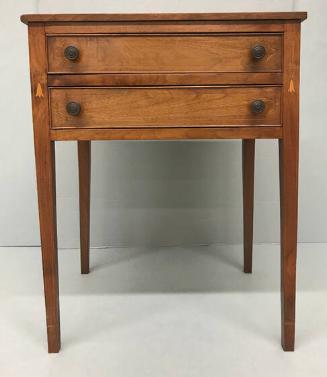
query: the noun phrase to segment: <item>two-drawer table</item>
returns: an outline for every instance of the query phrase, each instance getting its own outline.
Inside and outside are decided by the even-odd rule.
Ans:
[[[281,215],[281,266],[282,346],[285,351],[294,350],[298,180],[300,24],[306,17],[306,12],[283,13],[152,14],[24,15],[20,19],[28,25],[35,151],[47,326],[49,352],[58,352],[60,348],[60,334],[56,221],[55,174],[55,140],[77,140],[79,165],[81,264],[82,273],[89,273],[90,153],[90,140],[242,139],[244,232],[244,272],[252,272],[254,156],[256,138],[279,139]]]

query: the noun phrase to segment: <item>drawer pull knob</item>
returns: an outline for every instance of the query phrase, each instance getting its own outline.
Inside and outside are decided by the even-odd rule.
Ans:
[[[80,103],[76,102],[68,102],[66,106],[67,113],[74,116],[78,116],[79,115],[81,111],[81,107]]]
[[[75,61],[79,58],[79,49],[74,46],[67,46],[64,51],[64,55],[68,60]]]
[[[252,48],[252,55],[254,59],[259,60],[263,58],[266,54],[266,50],[264,46],[261,45],[257,45]]]
[[[264,101],[260,100],[256,100],[251,103],[251,109],[254,114],[256,114],[263,113],[265,109],[265,105]]]

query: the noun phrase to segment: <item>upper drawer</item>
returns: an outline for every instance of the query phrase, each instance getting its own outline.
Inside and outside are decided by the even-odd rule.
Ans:
[[[95,73],[116,72],[120,73],[135,72],[281,72],[281,35],[275,34],[250,35],[238,34],[184,35],[138,35],[114,35],[48,36],[48,69],[50,73]]]

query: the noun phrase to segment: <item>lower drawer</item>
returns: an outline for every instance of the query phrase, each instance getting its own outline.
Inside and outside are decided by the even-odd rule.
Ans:
[[[129,88],[50,88],[51,128],[137,128],[160,127],[177,127],[222,126],[281,125],[280,106],[281,87],[275,87],[150,87],[139,87]]]

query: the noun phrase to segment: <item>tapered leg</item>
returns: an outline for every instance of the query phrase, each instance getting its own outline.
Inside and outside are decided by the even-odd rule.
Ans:
[[[255,155],[255,139],[249,139],[245,140],[242,140],[242,165],[243,187],[243,233],[244,255],[244,273],[252,273],[252,266],[253,244],[253,217],[254,195],[254,177]]]
[[[55,157],[54,142],[50,140],[49,131],[49,118],[47,81],[46,48],[45,34],[44,25],[37,24],[29,27],[30,60],[33,113],[33,120],[36,168],[39,214],[43,271],[46,314],[48,345],[48,350],[50,353],[59,352],[60,348],[60,326],[59,303],[58,266],[57,243],[56,220],[55,164]]]
[[[45,142],[35,146],[38,196],[40,229],[44,285],[48,342],[48,349],[49,353],[54,353],[60,351],[60,325],[59,302],[58,266],[57,243],[56,220],[56,201],[55,178],[55,159],[54,142]]]
[[[282,346],[285,351],[293,351],[295,342],[295,309],[296,287],[296,265],[297,243],[298,187],[298,169],[299,147],[299,85],[300,25],[294,23],[285,25],[284,44],[284,74],[283,97],[283,137],[279,141],[280,182],[281,248],[281,318]]]
[[[91,157],[91,141],[78,141],[78,152],[79,174],[79,191],[80,213],[80,231],[81,273],[85,274],[89,273],[89,251],[90,229],[90,191]]]
[[[282,346],[285,351],[294,351],[295,329],[295,307],[296,285],[296,265],[297,243],[298,180],[298,141],[293,137],[291,141],[287,138],[279,141],[280,159],[280,186],[281,214],[281,292],[282,314]]]

